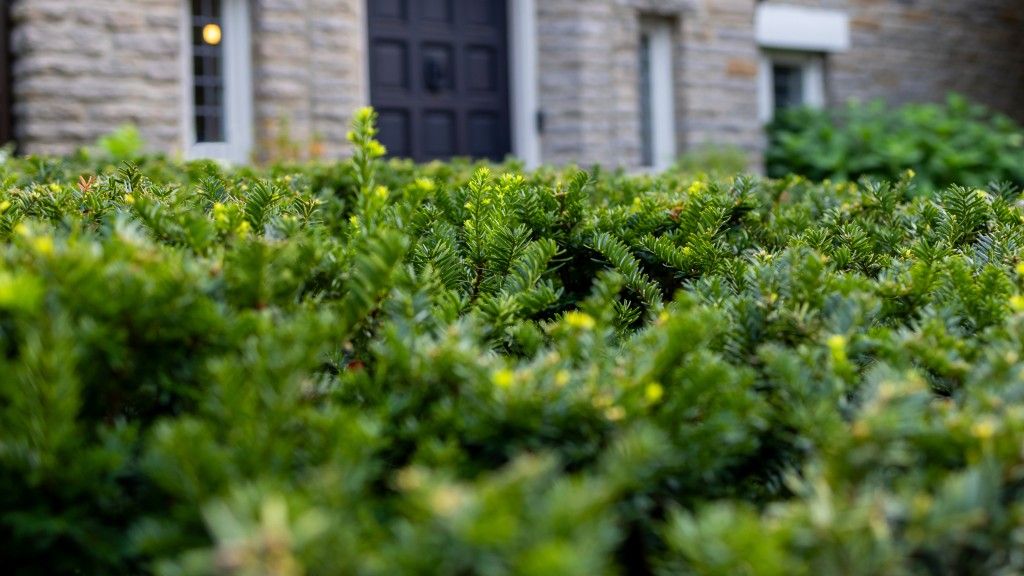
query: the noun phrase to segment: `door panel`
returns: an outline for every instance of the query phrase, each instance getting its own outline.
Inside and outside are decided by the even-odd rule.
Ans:
[[[504,20],[505,10],[504,2],[495,2],[484,0],[478,2],[472,1],[466,2],[466,11],[468,22],[473,25],[482,26],[499,26],[500,22]]]
[[[428,21],[449,23],[452,22],[453,11],[452,8],[452,0],[421,0],[423,7],[423,19]]]
[[[368,0],[370,8],[369,13],[372,18],[394,19],[405,20],[407,16],[407,0]]]
[[[498,115],[490,112],[472,112],[469,117],[468,125],[469,141],[469,155],[476,157],[493,157],[500,152],[495,147],[495,141],[491,136],[494,132],[499,130],[500,122]]]
[[[423,130],[421,134],[423,141],[423,153],[425,159],[438,159],[450,157],[456,153],[456,121],[454,112],[446,110],[432,110],[423,114]]]
[[[497,90],[497,80],[496,76],[499,66],[497,52],[491,47],[478,45],[466,47],[467,87],[468,91],[489,93]]]
[[[412,153],[409,144],[411,132],[410,128],[411,122],[408,110],[396,110],[380,108],[378,112],[378,126],[379,130],[378,137],[382,142],[386,142],[390,154],[399,157],[407,157]]]
[[[465,156],[501,160],[511,149],[509,104],[507,0],[368,0],[371,102],[380,114],[380,139],[392,156],[412,158],[419,161]]]
[[[377,65],[376,86],[380,88],[405,90],[409,88],[408,75],[408,49],[406,44],[400,41],[383,40],[373,43],[373,56]]]

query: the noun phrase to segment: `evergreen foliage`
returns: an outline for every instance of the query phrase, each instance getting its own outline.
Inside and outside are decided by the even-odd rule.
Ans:
[[[814,179],[857,180],[865,178],[896,180],[904,170],[914,170],[918,175],[916,182],[925,190],[933,192],[955,185],[983,187],[992,181],[1008,181],[1018,186],[1024,185],[1024,129],[1013,119],[971,102],[959,95],[950,95],[944,103],[915,103],[893,108],[883,101],[865,103],[853,102],[841,108],[825,110],[796,109],[779,115],[770,127],[770,144],[767,155],[768,173],[778,178],[793,173]]]
[[[228,170],[206,161],[181,165],[152,157],[112,167],[79,157],[4,159],[0,175],[0,559],[21,574],[580,574],[1011,574],[1024,571],[1020,552],[1024,503],[1024,206],[1013,186],[952,186],[930,198],[916,193],[909,175],[888,184],[811,184],[804,180],[717,179],[545,170],[526,175],[514,165],[384,163],[368,109],[358,115],[351,137],[357,153],[348,163]]]

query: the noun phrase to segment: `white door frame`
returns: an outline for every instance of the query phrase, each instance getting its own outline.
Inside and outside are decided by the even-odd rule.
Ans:
[[[509,0],[509,55],[510,87],[509,91],[513,153],[522,160],[527,168],[535,168],[541,164],[541,150],[538,126],[538,38],[536,28],[536,0]]]
[[[254,141],[254,122],[251,17],[250,0],[223,0],[224,54],[225,91],[224,98],[225,126],[225,142],[196,143],[194,111],[192,30],[191,1],[185,0],[181,2],[182,13],[181,42],[182,46],[183,100],[183,136],[184,154],[187,159],[209,158],[222,160],[237,164],[250,162]]]

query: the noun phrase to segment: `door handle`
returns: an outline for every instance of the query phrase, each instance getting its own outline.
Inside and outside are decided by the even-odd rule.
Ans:
[[[431,56],[426,58],[424,65],[424,75],[425,85],[428,91],[432,93],[438,92],[446,87],[447,73],[447,68],[439,58]]]

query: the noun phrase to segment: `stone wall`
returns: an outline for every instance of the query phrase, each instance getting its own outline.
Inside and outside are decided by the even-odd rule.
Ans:
[[[852,48],[850,52],[836,57],[831,71],[832,89],[837,101],[853,97],[864,99],[883,98],[894,104],[942,99],[949,91],[955,91],[1024,121],[1024,4],[1018,0],[918,0],[911,2],[874,2],[867,0],[850,1]]]
[[[618,67],[614,59],[621,36],[618,28],[628,26],[628,22],[616,22],[612,5],[609,1],[581,2],[573,0],[552,0],[537,2],[539,105],[544,118],[541,139],[543,161],[553,163],[610,163],[617,158],[627,162],[635,155],[636,139],[633,134],[617,134],[613,115],[620,102],[615,93],[622,88],[612,83]]]
[[[675,79],[677,148],[681,151],[711,144],[736,146],[747,150],[756,164],[763,149],[763,136],[758,122],[757,95],[758,52],[754,40],[752,0],[600,0],[581,2],[574,0],[547,0],[538,3],[540,105],[545,117],[545,130],[541,137],[544,161],[558,163],[602,164],[608,166],[637,167],[640,163],[640,116],[638,58],[641,17],[664,18],[675,23]]]
[[[153,149],[170,151],[181,147],[181,123],[180,4],[175,0],[22,0],[14,3],[12,10],[13,25],[12,48],[16,61],[13,69],[16,133],[24,152],[62,154],[88,143],[124,123],[136,124]]]
[[[637,60],[640,15],[660,15],[677,21],[676,83],[678,148],[681,152],[709,145],[731,145],[748,151],[752,166],[759,165],[765,142],[758,112],[757,82],[760,51],[755,39],[754,16],[757,2],[750,0],[546,0],[538,3],[540,105],[547,120],[541,143],[545,162],[638,166],[640,142]],[[827,58],[828,99],[834,104],[853,99],[883,98],[893,104],[940,100],[953,90],[1024,121],[1024,4],[1017,0],[767,0],[774,3],[845,9],[851,20],[852,50]]]
[[[151,149],[174,154],[182,152],[184,105],[182,51],[183,0],[18,0],[12,9],[16,131],[24,152],[64,154],[89,143],[123,123],[136,124]],[[367,102],[364,76],[362,0],[254,0],[252,6],[254,94],[257,156],[266,159],[294,153],[301,157],[318,154],[331,157],[343,156],[348,150],[345,134],[353,110]]]
[[[289,154],[281,147],[282,140],[290,140],[299,156],[322,155],[326,157],[340,157],[348,153],[346,136],[352,112],[368,102],[365,80],[364,0],[256,0],[254,37],[259,39],[255,44],[254,80],[257,148],[263,159]]]
[[[641,10],[652,8],[664,17],[679,19],[683,6],[689,3],[676,1],[598,0],[587,2],[572,0],[545,0],[537,3],[539,104],[544,117],[544,130],[541,135],[542,155],[545,162],[556,163],[602,164],[608,166],[637,166],[641,155],[638,63]]]
[[[755,38],[752,0],[701,0],[683,19],[683,36],[678,51],[679,69],[677,82],[681,84],[682,111],[678,132],[682,141],[681,152],[709,146],[728,146],[740,148],[748,153],[752,167],[759,166],[764,148],[764,138],[759,118],[757,91],[760,53]]]
[[[541,155],[544,162],[563,163],[579,160],[584,157],[583,138],[582,79],[584,71],[584,55],[580,50],[585,41],[585,32],[580,23],[581,4],[571,0],[549,0],[538,4],[537,10],[538,66],[538,105],[542,116]]]
[[[668,18],[676,24],[675,82],[678,149],[684,151],[710,144],[727,144],[746,149],[756,164],[765,145],[757,107],[758,48],[754,36],[755,0],[537,0],[539,104],[546,122],[541,138],[543,161],[633,167],[640,163],[638,53],[641,16]],[[181,36],[183,0],[16,0],[12,8],[16,131],[26,153],[66,153],[125,123],[135,123],[153,149],[177,154],[183,146]],[[1024,5],[1019,0],[767,0],[847,10],[851,17],[852,51],[828,57],[828,90],[832,102],[880,97],[894,103],[941,99],[951,90],[1024,120]],[[257,156],[267,159],[284,155],[337,157],[348,153],[345,135],[352,110],[367,103],[364,0],[252,0],[254,89]]]
[[[829,60],[829,94],[831,102],[838,103],[853,98],[864,100],[881,98],[895,105],[909,102],[942,100],[950,92],[954,91],[1024,121],[1024,32],[1024,3],[1017,0],[768,0],[772,3],[817,6],[845,10],[850,15],[852,48],[849,52],[832,56]]]

